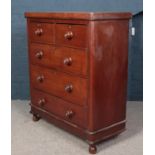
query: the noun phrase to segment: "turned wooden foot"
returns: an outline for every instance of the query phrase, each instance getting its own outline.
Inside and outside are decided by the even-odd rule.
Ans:
[[[96,146],[94,145],[89,145],[89,153],[92,154],[96,154],[97,150]]]
[[[33,120],[35,122],[40,120],[40,117],[37,115],[33,115],[32,121]]]

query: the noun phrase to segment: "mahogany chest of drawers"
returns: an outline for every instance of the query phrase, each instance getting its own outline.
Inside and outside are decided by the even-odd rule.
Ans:
[[[127,79],[128,55],[128,36],[130,13],[84,13],[80,12],[50,13],[34,13],[28,12],[24,14],[27,19],[28,45],[29,49],[30,88],[31,100],[31,112],[33,115],[33,120],[36,121],[43,118],[56,125],[86,140],[89,144],[89,153],[96,153],[96,143],[118,134],[125,130],[126,114]]]

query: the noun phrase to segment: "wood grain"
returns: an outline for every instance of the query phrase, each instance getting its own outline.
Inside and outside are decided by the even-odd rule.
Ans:
[[[86,48],[87,46],[87,26],[83,25],[79,25],[63,24],[57,24],[55,25],[56,41],[55,39],[56,43],[56,44],[61,45],[75,47],[79,47]],[[74,36],[70,39],[66,39],[65,36],[68,32],[71,32],[73,35]]]
[[[53,24],[49,23],[35,22],[30,22],[29,25],[29,32],[30,40],[31,42],[46,43],[52,43],[54,42],[53,31],[54,31]],[[41,30],[42,30],[42,33],[40,35],[36,33],[37,31]]]
[[[127,89],[128,50],[128,37],[130,13],[102,13],[82,12],[38,13],[27,12],[24,17],[27,17],[28,38],[29,58],[30,81],[31,105],[31,110],[34,120],[39,120],[39,118],[43,118],[74,134],[79,136],[87,141],[90,145],[89,149],[90,153],[96,153],[97,150],[95,144],[109,138],[119,134],[125,130]]]
[[[51,45],[41,44],[36,44],[32,43],[30,47],[30,59],[32,64],[40,65],[46,67],[57,69],[64,72],[71,73],[78,75],[83,75],[81,76],[87,77],[88,73],[87,64],[88,66],[88,53],[86,50],[82,50],[65,47]],[[71,64],[66,64],[65,65],[64,60],[71,58]],[[39,52],[42,52],[42,54],[41,58],[36,56]]]
[[[80,19],[87,20],[101,20],[118,19],[127,19],[131,18],[132,14],[128,12],[124,13],[125,12],[104,12],[106,13],[102,12],[26,12],[25,15],[25,17],[30,18],[44,18],[61,19],[67,19],[76,20]]]
[[[34,89],[32,91],[32,103],[36,106],[53,114],[56,115],[61,118],[78,125],[83,128],[86,128],[87,124],[86,117],[87,112],[87,108],[86,107],[84,108],[71,103],[67,102],[66,101],[56,97],[42,92]],[[73,116],[69,118],[65,116],[68,111],[73,111]],[[39,101],[41,100],[44,99],[45,101],[43,105],[39,105]]]
[[[87,80],[79,77],[73,76],[68,75],[61,72],[59,72],[55,70],[51,70],[46,68],[33,65],[31,65],[31,80],[33,87],[43,91],[50,94],[55,95],[61,98],[71,102],[74,103],[81,105],[86,105],[87,103]],[[67,87],[68,85],[72,85],[73,89],[71,92],[67,92],[65,89],[66,85]],[[41,82],[36,79],[40,76],[42,76],[44,77],[42,81]]]

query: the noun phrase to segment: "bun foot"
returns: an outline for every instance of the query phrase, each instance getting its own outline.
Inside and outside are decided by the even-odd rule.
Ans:
[[[40,117],[37,115],[33,115],[32,121],[33,120],[35,122],[40,120]]]
[[[97,150],[96,146],[94,145],[89,145],[89,153],[92,154],[96,154]]]

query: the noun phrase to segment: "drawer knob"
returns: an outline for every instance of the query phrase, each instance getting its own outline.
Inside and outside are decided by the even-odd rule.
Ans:
[[[72,110],[68,110],[65,115],[66,117],[66,118],[70,119],[74,116],[74,112]]]
[[[40,36],[43,34],[43,30],[40,28],[39,30],[38,28],[35,32],[35,35]]]
[[[70,66],[72,63],[72,58],[70,56],[69,58],[65,58],[64,60],[64,64]]]
[[[45,99],[41,99],[38,101],[38,105],[42,107],[42,105],[43,107],[45,103]]]
[[[41,51],[37,52],[35,56],[39,59],[41,59],[43,57],[43,53],[44,52]]]
[[[43,83],[44,77],[42,74],[41,76],[39,76],[37,77],[37,81],[41,83],[42,81]]]
[[[73,89],[73,87],[70,83],[70,85],[66,85],[65,87],[65,91],[69,93],[71,93]]]
[[[66,33],[65,32],[64,37],[66,39],[71,40],[73,37],[74,36],[72,31],[70,31]]]

